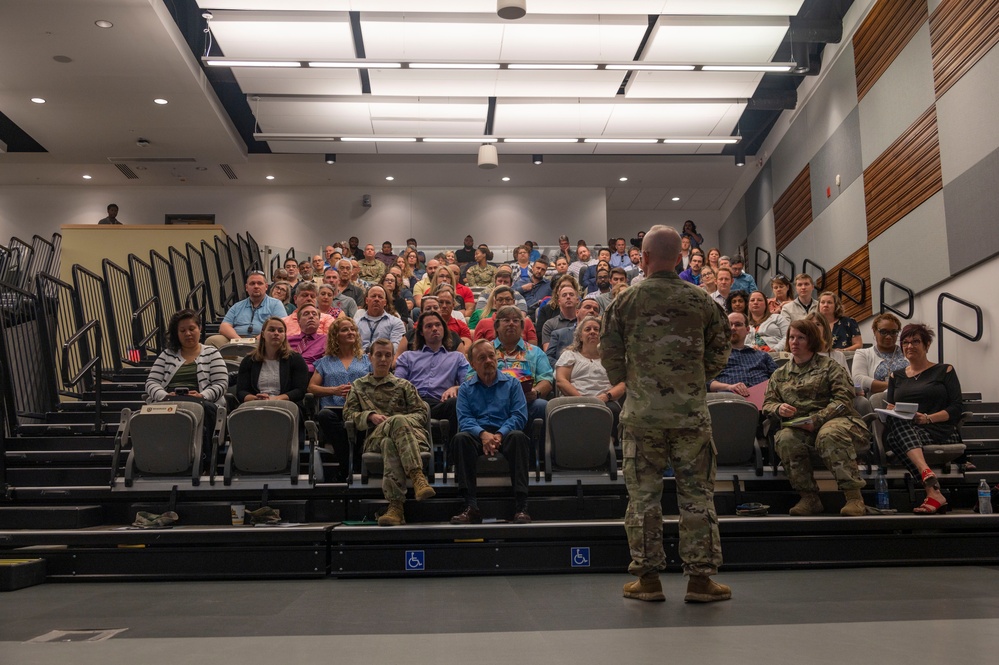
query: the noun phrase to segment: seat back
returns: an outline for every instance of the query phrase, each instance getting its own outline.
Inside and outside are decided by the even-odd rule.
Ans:
[[[714,398],[708,401],[708,408],[711,420],[712,434],[717,452],[717,466],[741,466],[756,461],[756,434],[759,422],[759,412],[753,403],[737,396],[726,399]]]
[[[250,473],[279,473],[288,470],[293,453],[298,447],[298,405],[287,401],[271,400],[243,404],[229,415],[227,427],[229,431],[233,470]]]
[[[597,397],[568,396],[555,398],[549,401],[546,408],[546,479],[555,471],[609,471],[612,463],[616,470],[616,458],[613,451],[613,415],[610,409]]]
[[[190,470],[196,457],[200,460],[200,451],[203,433],[204,410],[201,405],[193,402],[171,402],[144,406],[130,417],[128,428],[132,447],[132,458],[135,471],[145,475],[156,475],[177,474]]]
[[[224,345],[218,350],[224,360],[233,360],[238,361],[251,353],[257,348],[255,343],[241,341],[237,340]]]

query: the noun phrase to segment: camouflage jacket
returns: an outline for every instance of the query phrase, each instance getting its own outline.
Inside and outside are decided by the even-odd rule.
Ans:
[[[376,284],[386,272],[385,264],[377,259],[363,260],[359,262],[360,269],[358,277],[372,284]]]
[[[838,417],[859,417],[853,406],[855,390],[852,380],[842,365],[828,357],[815,354],[811,360],[800,367],[790,360],[777,370],[770,378],[762,410],[765,415],[775,414],[781,404],[786,403],[798,409],[794,418],[811,416],[815,426],[819,427],[830,419]]]
[[[496,268],[488,264],[484,267],[473,265],[467,269],[465,279],[465,285],[472,287],[489,287],[493,285],[494,277],[496,272]]]
[[[626,425],[653,428],[700,428],[710,423],[706,403],[706,383],[720,372],[726,365],[730,350],[728,321],[721,310],[702,289],[679,279],[674,271],[661,271],[653,274],[636,286],[627,289],[614,299],[603,317],[601,336],[601,357],[611,385],[625,380],[627,395],[620,421]]]
[[[420,397],[416,389],[409,381],[390,375],[378,379],[371,373],[354,381],[347,397],[343,410],[344,421],[352,420],[358,431],[366,431],[371,427],[367,419],[372,412],[387,416],[403,415],[416,431],[421,441],[426,442],[426,429],[428,421],[428,410],[426,404]]]

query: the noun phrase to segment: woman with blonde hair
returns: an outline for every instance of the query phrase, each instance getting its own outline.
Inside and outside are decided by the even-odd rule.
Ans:
[[[281,318],[271,317],[265,321],[257,343],[257,348],[242,359],[237,376],[237,398],[242,403],[264,400],[284,400],[300,403],[304,397],[308,383],[308,367],[302,356],[291,349],[287,340],[287,326]]]
[[[595,396],[605,403],[614,415],[612,434],[617,432],[621,406],[620,401],[626,393],[625,381],[612,386],[601,362],[599,343],[601,319],[594,316],[586,316],[576,327],[572,344],[561,353],[555,367],[557,387],[561,396]]]
[[[836,294],[830,291],[824,291],[818,297],[818,310],[831,328],[832,348],[844,351],[853,351],[862,348],[863,344],[859,326],[856,320],[850,317],[846,316],[840,299]]]

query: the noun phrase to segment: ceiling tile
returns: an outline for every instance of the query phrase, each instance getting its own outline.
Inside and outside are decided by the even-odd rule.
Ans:
[[[793,16],[797,14],[805,0],[754,0],[750,2],[743,0],[666,0],[662,13],[673,14],[712,15],[758,15]]]
[[[776,17],[744,17],[662,16],[654,27],[642,58],[647,61],[685,63],[769,63],[788,30],[788,19]]]
[[[242,91],[248,95],[360,95],[362,91],[358,69],[310,69],[282,70],[244,67],[231,69]]]
[[[615,187],[610,189],[608,193],[607,202],[608,209],[617,210],[627,210],[642,190],[638,188]]]
[[[753,95],[763,77],[763,73],[751,72],[634,72],[628,84],[625,95],[629,99],[682,98],[733,98],[749,99]]]
[[[238,12],[214,11],[215,18],[210,22],[213,37],[227,58],[280,58],[323,59],[354,58],[355,54],[348,14],[344,12],[326,12],[318,16],[291,12]]]
[[[641,189],[638,195],[631,204],[630,209],[635,210],[654,210],[667,195],[670,190],[667,188],[658,188],[653,187]]]

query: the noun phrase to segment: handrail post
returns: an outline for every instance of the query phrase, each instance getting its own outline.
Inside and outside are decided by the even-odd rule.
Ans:
[[[772,257],[769,251],[762,247],[755,247],[754,268],[754,278],[758,285],[760,282],[760,276],[759,274],[761,267],[764,272],[770,269],[772,262]],[[761,263],[760,259],[761,251],[765,256],[766,264]]]
[[[782,253],[778,251],[776,259],[776,268],[777,272],[783,274],[788,277],[792,283],[796,274],[795,267],[796,269],[795,263]],[[791,266],[790,274],[782,271],[780,265],[782,260]]]
[[[804,273],[809,273],[807,268],[809,264],[815,267],[820,271],[821,288],[816,287],[816,291],[823,291],[828,290],[826,283],[826,270],[820,265],[808,258],[803,261],[801,271]]]
[[[858,305],[862,305],[866,302],[867,292],[867,283],[864,278],[847,268],[841,268],[838,275],[837,286],[837,293],[842,299],[843,297]],[[843,290],[843,276],[845,273],[860,282],[861,291],[859,299],[854,297],[849,293]]]
[[[938,363],[944,363],[944,345],[943,330],[949,330],[972,342],[978,342],[983,336],[983,315],[981,307],[948,292],[943,292],[937,298],[937,311]],[[945,300],[951,300],[973,310],[976,315],[976,331],[973,335],[943,321],[943,307]]]
[[[882,313],[886,311],[893,313],[903,319],[908,320],[912,318],[914,311],[914,294],[913,290],[889,278],[885,277],[881,280],[879,288],[880,310]],[[908,312],[904,313],[900,310],[891,305],[886,305],[886,300],[885,287],[887,283],[906,292],[907,296]]]

